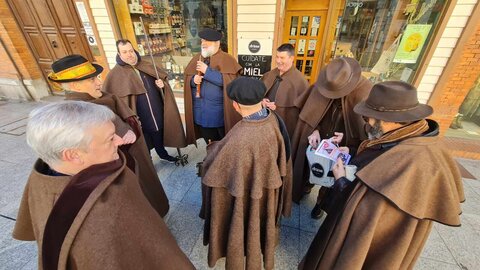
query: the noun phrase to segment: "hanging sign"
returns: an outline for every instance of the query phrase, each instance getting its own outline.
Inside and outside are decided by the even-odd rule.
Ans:
[[[264,73],[268,72],[271,68],[272,54],[271,56],[272,48],[272,39],[239,39],[238,42],[239,49],[238,50],[238,62],[243,68],[243,75],[259,79],[263,76]]]

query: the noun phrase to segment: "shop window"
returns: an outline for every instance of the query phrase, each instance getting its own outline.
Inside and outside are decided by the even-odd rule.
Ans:
[[[465,99],[460,107],[458,112],[446,133],[446,136],[451,137],[457,137],[467,139],[480,139],[480,76],[474,85],[470,90]]]
[[[419,68],[424,55],[446,6],[446,0],[377,0],[369,1],[347,0],[343,14],[338,21],[336,36],[336,41],[333,45],[334,57],[346,56],[355,58],[360,62],[364,76],[375,82],[390,80],[399,80],[411,82]]]
[[[128,33],[134,33],[134,37],[124,33],[124,38],[135,40],[138,45],[137,49],[143,60],[151,61],[152,54],[156,64],[168,71],[170,84],[175,91],[183,91],[183,74],[185,68],[193,56],[201,51],[201,40],[198,36],[198,32],[207,27],[215,29],[223,33],[221,44],[222,50],[228,52],[227,13],[227,0],[221,0],[153,0],[113,0],[115,6],[129,7],[124,9],[116,8],[117,18],[130,18],[133,31],[124,31]],[[126,23],[119,20],[119,24]]]

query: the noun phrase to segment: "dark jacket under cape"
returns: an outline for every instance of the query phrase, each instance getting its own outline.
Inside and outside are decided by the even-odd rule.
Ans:
[[[284,120],[290,138],[293,138],[294,131],[297,124],[301,108],[301,103],[295,102],[309,89],[309,85],[303,74],[294,67],[293,65],[290,69],[281,76],[282,79],[277,90],[275,101],[276,108],[275,112]],[[278,68],[276,68],[266,73],[265,73],[262,79],[267,89],[265,96],[267,96],[273,85],[277,76],[280,76]]]
[[[306,150],[308,146],[308,137],[316,129],[334,100],[324,97],[316,87],[312,85],[311,90],[306,92],[304,96],[297,99],[297,103],[299,103],[302,109],[300,113],[298,122],[293,136],[291,140],[292,144],[293,182],[293,200],[298,203],[304,194],[304,188],[308,183],[309,175],[308,166],[308,162],[306,158]],[[365,122],[360,115],[356,114],[353,110],[355,105],[367,98],[372,86],[371,82],[362,76],[358,84],[352,92],[345,97],[341,98],[343,118],[346,131],[344,135],[345,146],[357,148],[361,141],[367,138],[364,127]],[[320,138],[324,140],[329,138]]]
[[[213,267],[219,258],[226,257],[226,269],[262,269],[262,254],[265,269],[273,269],[275,248],[278,242],[281,215],[289,217],[291,209],[291,180],[289,172],[284,142],[275,117],[272,113],[266,118],[258,121],[242,120],[220,141],[210,144],[207,149],[207,156],[204,162],[205,175],[202,179],[202,210],[200,216],[205,219],[204,234],[204,245],[209,244],[208,261],[209,266]]]
[[[103,86],[103,91],[116,95],[136,113],[137,112],[136,103],[137,95],[146,93],[145,87],[142,81],[130,65],[121,65],[117,64],[108,74]],[[167,147],[182,148],[186,146],[185,134],[177,104],[172,90],[168,82],[168,74],[161,69],[156,67],[160,78],[164,83],[164,105],[163,103],[164,145]],[[153,78],[157,76],[153,65],[149,62],[143,61],[139,58],[138,64],[133,67]],[[157,87],[155,88],[159,91],[162,91]]]
[[[340,211],[327,216],[298,269],[413,269],[416,261],[420,255],[433,225],[432,221],[451,226],[460,226],[460,202],[464,201],[463,185],[458,168],[450,154],[441,144],[438,137],[414,137],[403,141],[374,159],[356,173],[357,179],[352,185],[353,191],[345,196],[344,205]],[[368,148],[357,155],[356,159],[361,159],[369,150]]]
[[[76,269],[80,270],[101,269],[109,270],[132,269],[194,269],[194,267],[179,247],[163,220],[151,207],[139,188],[137,176],[126,167],[125,157],[119,153],[123,165],[99,184],[90,195],[77,215],[70,228],[63,242],[58,263],[58,269]],[[56,200],[72,177],[68,176],[50,176],[43,173],[48,166],[42,161],[38,160],[35,165],[25,188],[13,233],[15,239],[27,241],[37,241],[38,247],[39,269],[42,269],[42,249],[43,233],[47,220]]]
[[[138,177],[139,183],[146,197],[156,211],[163,217],[169,212],[169,202],[152,161],[144,137],[140,128],[131,127],[131,130],[135,132],[137,137],[136,141],[132,144],[120,147],[120,149],[133,158],[135,167],[134,171]],[[71,92],[67,92],[65,96],[67,100],[78,100],[90,102],[106,106],[116,114],[116,118],[114,122],[116,134],[122,137],[130,127],[126,120],[131,120],[135,115],[133,111],[123,102],[117,97],[108,93],[103,93],[102,97],[96,99],[85,93]]]
[[[241,116],[234,110],[232,102],[226,92],[227,85],[240,75],[242,68],[232,56],[220,50],[210,57],[210,62],[209,67],[221,73],[223,80],[224,115],[224,123],[225,133],[227,133],[237,122],[241,120]],[[200,57],[200,54],[193,57],[185,69],[184,80],[184,91],[186,134],[186,139],[188,144],[196,144],[197,139],[201,138],[201,134],[195,127],[193,117],[193,110],[192,89],[190,83],[195,74],[197,76],[196,64]]]

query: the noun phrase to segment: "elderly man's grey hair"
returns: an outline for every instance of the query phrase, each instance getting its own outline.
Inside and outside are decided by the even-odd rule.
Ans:
[[[92,139],[86,132],[89,128],[97,126],[113,120],[115,115],[111,110],[104,106],[81,101],[62,101],[64,102],[52,103],[36,109],[30,113],[26,133],[27,143],[37,154],[46,163],[51,166],[59,162],[62,156],[62,152],[67,149],[87,149]]]

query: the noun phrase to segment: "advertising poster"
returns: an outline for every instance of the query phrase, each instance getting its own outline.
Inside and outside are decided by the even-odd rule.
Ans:
[[[303,56],[305,52],[306,40],[304,39],[300,39],[298,45],[297,51],[297,55],[302,56]]]
[[[265,73],[271,70],[272,52],[272,39],[239,39],[238,42],[239,49],[238,50],[238,62],[243,68],[243,76],[254,77],[252,78],[260,79],[263,75]]]
[[[400,43],[394,58],[393,62],[398,63],[404,63],[409,64],[416,63],[419,57],[426,40],[431,29],[432,25],[426,24],[408,24],[403,34],[402,39]]]

